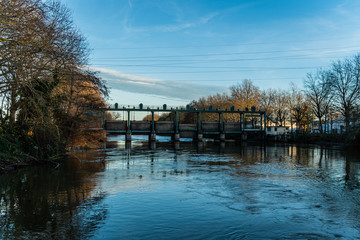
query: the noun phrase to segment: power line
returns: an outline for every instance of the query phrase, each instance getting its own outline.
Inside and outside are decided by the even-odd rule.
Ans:
[[[195,54],[175,55],[171,55],[149,56],[138,56],[134,57],[118,58],[93,58],[91,59],[98,60],[129,60],[136,59],[134,60],[143,59],[153,59],[162,58],[191,57],[196,57],[217,56],[231,56],[238,55],[259,54],[264,54],[281,53],[302,52],[313,51],[326,50],[334,50],[329,52],[328,52],[324,54],[338,53],[352,51],[356,50],[360,50],[359,46],[352,46],[350,47],[345,47],[341,49],[335,50],[332,49],[334,48],[320,48],[304,49],[288,50],[266,51],[246,52],[224,53],[217,53],[199,54]],[[316,55],[319,53],[311,53],[313,54],[308,54],[311,55]]]
[[[238,78],[236,79],[222,79],[217,80],[213,79],[187,79],[177,80],[173,80],[155,79],[158,80],[164,81],[181,82],[225,82],[236,81],[240,81],[245,78]],[[246,78],[254,81],[266,81],[283,80],[298,80],[301,78],[288,78],[284,77],[286,78]],[[109,81],[113,81],[120,82],[123,80],[117,79],[104,79],[102,80]],[[135,83],[138,80],[134,80]],[[151,80],[150,78],[146,80]],[[141,81],[140,79],[139,81]]]
[[[159,65],[142,65],[140,64],[136,65],[116,64],[97,64],[95,65],[91,65],[95,67],[98,66],[119,67],[150,67],[171,68],[183,68],[190,69],[188,68],[197,69],[225,69],[242,70],[246,70],[251,71],[255,70],[257,71],[278,70],[293,70],[310,69],[319,68],[318,66],[308,67],[229,67],[223,66],[225,67],[211,66],[179,66]]]
[[[270,71],[277,70],[275,71],[287,70],[285,71],[294,70],[303,70],[307,69],[311,70],[312,69],[316,69],[316,67],[310,68],[299,68],[293,67],[295,68],[277,68],[269,69],[271,68],[263,69],[259,68],[259,69],[249,69],[229,70],[216,70],[196,71],[136,71],[136,74],[170,74],[168,73],[175,74],[188,74],[207,73],[232,73],[251,72],[255,71],[258,72]]]
[[[151,64],[153,63],[145,64],[120,64],[116,66],[136,66],[134,67],[142,66],[140,67],[149,66],[174,66],[176,64],[184,64],[205,63],[209,63],[213,62],[218,64],[222,62],[237,62],[250,61],[254,61],[273,60],[280,61],[287,60],[285,61],[294,60],[300,60],[313,59],[313,56],[319,55],[317,54],[305,54],[301,55],[297,55],[279,56],[266,57],[256,58],[243,58],[221,59],[216,59],[196,60],[192,60],[192,59],[187,61],[183,60],[177,60],[177,62],[173,63],[163,64],[165,63],[157,64]],[[336,57],[326,57],[328,59],[334,58]],[[164,59],[163,61],[169,62],[169,60]],[[324,54],[323,53],[323,57],[325,57]],[[127,60],[123,60],[121,61],[125,61]],[[120,61],[122,60],[117,60]]]
[[[265,42],[249,42],[245,43],[225,44],[213,44],[209,45],[203,44],[196,45],[178,46],[160,46],[138,47],[108,47],[96,48],[96,50],[123,50],[144,49],[169,49],[190,48],[201,48],[222,47],[228,47],[241,46],[262,45],[268,45],[286,43],[299,43],[314,42],[318,42],[334,40],[342,40],[353,39],[356,37],[354,36],[347,36],[345,37],[337,37],[331,38],[317,39],[295,40],[274,41],[274,42],[269,41]]]

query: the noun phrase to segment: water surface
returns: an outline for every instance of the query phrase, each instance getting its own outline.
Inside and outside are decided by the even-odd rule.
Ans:
[[[238,145],[230,143],[223,144],[207,142],[203,144],[181,143],[175,145],[171,143],[160,143],[150,146],[146,143],[133,142],[130,148],[117,137],[113,137],[114,142],[101,150],[71,153],[68,159],[58,167],[52,166],[35,167],[0,177],[0,238],[5,239],[360,239],[360,186],[359,182],[360,164],[359,152],[352,150],[332,149],[313,146],[246,144]]]

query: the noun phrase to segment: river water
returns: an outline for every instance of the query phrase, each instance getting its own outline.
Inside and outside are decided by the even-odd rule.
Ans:
[[[207,142],[199,145],[186,142],[177,144],[158,142],[156,146],[141,142],[133,142],[129,148],[119,137],[112,137],[106,148],[94,151],[72,152],[62,164],[29,168],[10,174],[0,176],[0,239],[360,239],[360,151],[337,148],[327,148],[313,145],[305,146],[282,144],[243,144]]]

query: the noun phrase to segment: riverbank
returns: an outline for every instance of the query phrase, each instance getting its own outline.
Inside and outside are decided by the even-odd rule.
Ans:
[[[0,135],[0,153],[1,157],[0,164],[0,175],[9,173],[26,167],[49,164],[56,167],[66,155],[68,151],[95,149],[103,148],[106,141],[106,131],[102,130],[91,131],[79,130],[79,133],[68,142],[67,146],[63,144],[57,147],[58,143],[48,144],[46,148],[41,147],[33,141],[29,135],[22,136],[18,136],[8,133]],[[38,152],[44,151],[49,152],[45,155]]]
[[[289,139],[288,137],[288,142],[295,143],[306,143],[322,145],[330,146],[332,145],[351,146],[360,146],[360,142],[359,140],[360,138],[358,132],[353,132],[349,134],[325,134],[303,133],[290,135]]]

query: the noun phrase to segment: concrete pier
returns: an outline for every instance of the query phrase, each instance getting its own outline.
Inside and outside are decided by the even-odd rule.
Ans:
[[[247,141],[247,134],[246,133],[242,133],[241,138],[242,141]]]
[[[152,142],[156,141],[156,132],[154,131],[152,131],[149,136],[149,141],[153,141]]]
[[[132,137],[132,133],[131,130],[127,130],[129,131],[126,131],[126,136],[125,139],[126,137],[126,142],[131,142]]]
[[[203,142],[203,134],[202,133],[198,133],[197,136],[196,141],[201,142]]]
[[[180,134],[179,133],[175,133],[173,136],[173,141],[176,142],[180,141]]]
[[[220,136],[220,141],[225,141],[225,133],[221,133]]]

